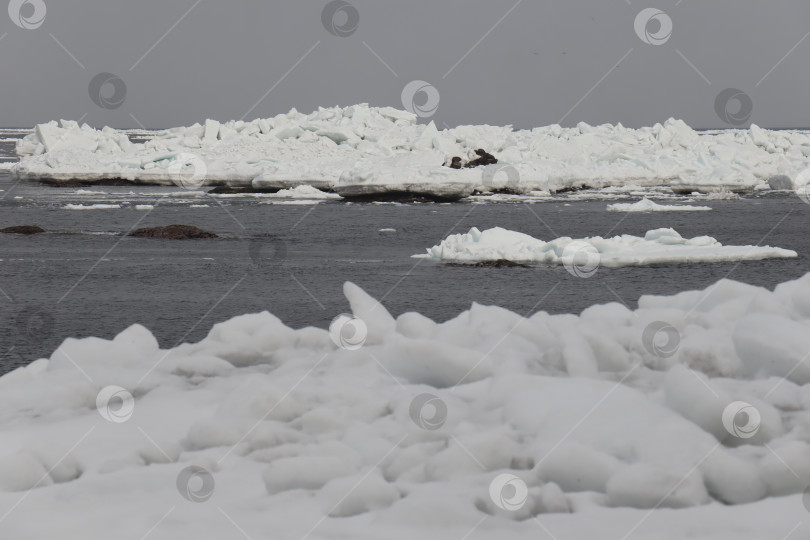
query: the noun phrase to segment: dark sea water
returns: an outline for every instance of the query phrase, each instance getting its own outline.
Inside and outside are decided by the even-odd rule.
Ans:
[[[440,321],[454,317],[474,302],[500,305],[523,315],[539,311],[576,313],[593,304],[620,301],[633,308],[641,294],[667,294],[704,287],[726,277],[769,287],[810,271],[810,206],[793,196],[761,196],[738,201],[700,201],[714,208],[712,212],[629,214],[606,212],[606,200],[579,201],[569,198],[536,203],[359,204],[331,201],[316,204],[268,204],[268,197],[210,195],[173,188],[121,187],[55,188],[34,183],[15,183],[4,170],[0,175],[0,228],[33,223],[50,231],[36,236],[0,235],[0,373],[49,354],[67,337],[97,336],[109,339],[133,323],[145,324],[164,347],[203,338],[213,324],[236,315],[268,310],[292,327],[327,326],[333,317],[350,309],[341,291],[344,281],[353,281],[382,302],[394,316],[414,310]],[[452,233],[465,232],[473,225],[481,229],[500,226],[544,238],[626,234],[640,235],[652,228],[673,227],[686,237],[710,235],[729,245],[767,244],[799,251],[799,259],[753,262],[610,269],[602,268],[590,279],[575,278],[561,267],[480,268],[449,266],[410,258]],[[172,224],[192,224],[221,235],[216,240],[173,241],[125,237],[132,228]],[[120,204],[121,208],[102,210],[67,210],[66,204]],[[0,141],[0,161],[13,158],[13,141]],[[135,205],[154,205],[153,210],[138,210]]]

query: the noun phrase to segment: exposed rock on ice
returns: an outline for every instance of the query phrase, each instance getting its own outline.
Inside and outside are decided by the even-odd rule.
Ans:
[[[476,149],[469,152],[467,161],[458,156],[450,156],[445,159],[444,165],[453,169],[472,168],[489,165],[493,165],[498,163],[497,159],[489,153],[482,149]]]

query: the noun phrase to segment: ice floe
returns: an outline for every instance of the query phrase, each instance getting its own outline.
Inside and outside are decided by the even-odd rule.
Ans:
[[[282,189],[271,195],[275,197],[297,199],[330,199],[339,198],[339,195],[322,191],[309,185],[300,185],[290,189]]]
[[[16,145],[21,162],[12,169],[16,177],[54,181],[124,179],[142,183],[175,184],[192,189],[212,184],[287,189],[306,184],[348,196],[365,196],[393,192],[421,193],[443,198],[460,198],[476,192],[530,193],[629,185],[664,186],[680,193],[749,190],[769,187],[768,179],[781,175],[792,181],[810,164],[810,133],[799,131],[768,131],[754,125],[747,129],[700,133],[674,118],[651,127],[632,129],[619,124],[593,126],[582,123],[568,129],[557,125],[515,131],[511,126],[460,126],[439,131],[433,123],[417,125],[417,116],[407,111],[361,104],[348,107],[322,108],[308,115],[294,110],[271,118],[221,123],[213,121],[161,131],[143,143],[131,143],[127,132],[106,127],[100,130],[71,121],[43,123]],[[464,156],[480,148],[492,153],[499,163],[471,169],[453,169],[443,165],[449,156]]]
[[[690,211],[708,211],[713,208],[706,206],[682,205],[662,205],[643,197],[643,199],[634,203],[615,203],[607,206],[607,211],[632,212],[667,212]]]
[[[92,204],[88,205],[78,204],[66,204],[62,209],[71,210],[97,210],[118,209],[122,207],[118,204],[104,204],[101,203],[97,204]]]
[[[652,229],[642,237],[623,235],[610,238],[592,237],[581,239],[566,237],[545,241],[520,232],[497,227],[481,231],[473,226],[468,233],[450,235],[438,245],[428,248],[426,254],[419,254],[412,257],[454,263],[474,263],[504,261],[526,264],[560,264],[572,269],[592,274],[601,266],[607,267],[639,266],[659,264],[703,263],[798,257],[795,251],[769,246],[724,246],[713,237],[703,236],[687,239],[671,228]]]

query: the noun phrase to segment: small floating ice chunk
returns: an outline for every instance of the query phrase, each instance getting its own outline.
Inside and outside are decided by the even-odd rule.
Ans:
[[[618,203],[607,205],[607,211],[634,212],[666,212],[689,211],[708,211],[713,208],[706,206],[676,205],[662,205],[654,202],[644,197],[643,199],[635,203]]]
[[[272,195],[279,197],[298,199],[329,199],[340,198],[338,194],[324,192],[310,185],[301,185],[288,189],[282,189]]]
[[[67,204],[62,208],[68,210],[97,210],[114,209],[118,209],[122,207],[118,204],[93,204],[89,205],[75,204]]]

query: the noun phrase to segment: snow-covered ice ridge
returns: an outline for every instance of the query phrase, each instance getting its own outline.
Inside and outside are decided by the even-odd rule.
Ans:
[[[633,312],[620,303],[592,306],[577,316],[538,313],[526,318],[501,308],[476,304],[452,320],[440,324],[414,312],[395,317],[353,283],[343,288],[354,316],[338,319],[353,326],[349,332],[289,328],[268,312],[237,317],[216,325],[203,341],[162,351],[148,329],[136,324],[109,341],[98,338],[68,339],[51,356],[0,377],[0,416],[4,432],[0,465],[0,514],[5,538],[107,539],[112,526],[137,538],[151,530],[150,538],[233,538],[234,522],[251,537],[330,538],[458,538],[478,526],[471,538],[492,538],[505,531],[515,538],[537,538],[539,522],[559,538],[635,538],[688,537],[754,540],[781,537],[807,517],[800,493],[810,484],[810,331],[810,276],[766,289],[724,279],[707,289],[665,297],[643,296]]]
[[[780,175],[793,179],[810,164],[810,133],[798,131],[768,131],[753,125],[750,129],[697,133],[682,121],[671,119],[651,127],[632,129],[617,125],[592,126],[582,123],[570,129],[556,125],[516,131],[510,126],[464,126],[438,131],[434,123],[419,125],[415,114],[393,108],[361,106],[322,108],[308,115],[293,111],[270,118],[222,123],[212,120],[191,126],[168,129],[143,143],[133,144],[125,132],[106,127],[100,131],[71,121],[43,123],[17,144],[20,161],[14,172],[18,177],[56,181],[122,178],[142,183],[198,185],[225,184],[263,188],[292,188],[303,183],[349,196],[395,191],[405,191],[458,198],[479,191],[507,190],[518,193],[626,185],[665,186],[684,192],[724,189],[742,191],[767,186],[767,179]],[[442,165],[448,156],[465,156],[478,147],[493,153],[500,163],[484,168],[454,170]]]
[[[562,237],[547,242],[523,233],[498,227],[481,231],[473,226],[468,233],[451,235],[435,246],[428,248],[426,253],[412,256],[452,263],[473,263],[503,261],[526,264],[561,264],[578,274],[588,276],[596,272],[599,266],[610,267],[639,266],[661,264],[705,263],[798,257],[795,251],[769,246],[727,246],[708,236],[685,239],[675,229],[663,228],[649,231],[642,237],[623,235],[610,238],[592,237],[581,239]]]

